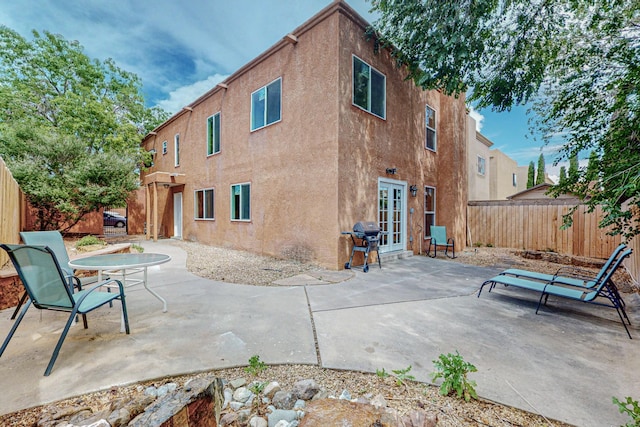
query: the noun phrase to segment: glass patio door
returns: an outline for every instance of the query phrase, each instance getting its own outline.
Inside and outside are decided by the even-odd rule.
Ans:
[[[387,252],[405,250],[406,221],[405,217],[406,197],[406,183],[394,181],[379,180],[378,201],[378,222],[381,229],[384,233],[381,237],[380,248],[380,252]]]

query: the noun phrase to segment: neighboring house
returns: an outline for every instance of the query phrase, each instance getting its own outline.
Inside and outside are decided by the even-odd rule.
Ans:
[[[438,91],[420,91],[386,50],[376,50],[374,42],[365,38],[366,21],[343,1],[333,1],[323,10],[150,133],[141,144],[154,154],[154,165],[141,175],[146,192],[146,218],[148,237],[160,235],[270,255],[308,259],[328,268],[341,269],[351,252],[351,238],[340,233],[351,229],[357,221],[376,221],[385,231],[379,252],[424,251],[430,224],[445,225],[461,250],[465,240],[467,192],[466,111],[464,97],[446,97]]]
[[[468,165],[469,171],[468,176],[469,200],[477,201],[484,200],[504,200],[510,195],[518,191],[519,180],[517,162],[499,150],[490,148],[494,145],[488,138],[476,130],[476,121],[468,116],[468,139],[469,143],[468,154]]]
[[[547,193],[552,186],[552,184],[548,183],[542,183],[529,188],[507,197],[508,200],[546,200],[565,199],[573,203],[577,204],[581,203],[580,199],[576,196],[572,194],[561,194],[556,197],[550,197]]]

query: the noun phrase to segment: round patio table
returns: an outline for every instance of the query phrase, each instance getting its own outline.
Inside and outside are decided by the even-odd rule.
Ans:
[[[166,300],[148,286],[147,268],[151,266],[162,264],[170,261],[171,257],[165,254],[151,253],[119,253],[117,254],[109,254],[97,255],[80,258],[75,259],[69,262],[69,266],[73,269],[98,272],[98,281],[102,281],[103,274],[107,274],[110,276],[121,276],[124,288],[140,284],[143,284],[144,288],[163,303],[163,312],[167,312],[167,304]],[[143,279],[126,277],[138,273],[143,273]]]

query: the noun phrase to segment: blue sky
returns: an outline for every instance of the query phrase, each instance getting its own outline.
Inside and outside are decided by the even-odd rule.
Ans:
[[[4,1],[0,4],[0,22],[28,38],[33,30],[57,33],[69,40],[78,40],[89,57],[103,60],[112,57],[119,67],[138,75],[143,81],[145,96],[149,105],[158,105],[171,112],[178,111],[265,50],[330,3],[332,0],[194,0],[180,2],[173,0],[85,0],[81,2],[73,0],[24,0],[12,2]],[[499,149],[524,166],[537,161],[542,143],[531,139],[527,125],[526,108],[517,108],[509,113],[480,112],[479,120],[481,131]],[[369,13],[370,4],[367,0],[346,0],[354,9],[370,22],[376,18]],[[551,167],[554,156],[549,153],[550,147],[545,148],[547,172],[555,174]]]

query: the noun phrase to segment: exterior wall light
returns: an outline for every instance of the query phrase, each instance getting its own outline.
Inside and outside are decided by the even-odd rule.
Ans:
[[[410,188],[410,192],[413,198],[417,196],[417,186],[415,185],[411,185]]]
[[[386,168],[386,174],[390,174],[392,175],[396,174],[397,170],[396,168]]]

